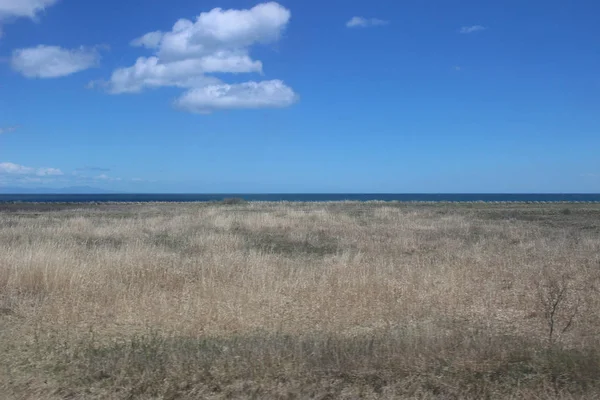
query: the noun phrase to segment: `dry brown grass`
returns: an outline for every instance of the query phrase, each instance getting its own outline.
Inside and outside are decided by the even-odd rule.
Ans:
[[[10,399],[107,398],[111,399],[294,398],[599,398],[600,390],[600,205],[553,205],[411,205],[376,203],[251,203],[235,204],[161,204],[47,208],[13,206],[0,209],[0,392]]]

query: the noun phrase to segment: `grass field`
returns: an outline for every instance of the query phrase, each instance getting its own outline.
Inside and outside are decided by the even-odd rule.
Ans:
[[[600,205],[586,204],[454,204],[401,204],[375,203],[312,203],[181,204],[45,206],[21,204],[0,205],[0,391],[6,399],[178,399],[275,398],[281,399],[474,398],[600,398]]]

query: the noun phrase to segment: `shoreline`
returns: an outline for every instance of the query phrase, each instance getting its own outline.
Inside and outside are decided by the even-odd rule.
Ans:
[[[432,205],[441,204],[485,204],[500,205],[504,204],[508,205],[541,204],[600,204],[600,200],[580,201],[575,200],[571,201],[564,200],[550,201],[552,200],[526,201],[493,201],[479,200],[475,201],[461,200],[439,200],[434,201],[424,200],[412,200],[408,201],[398,200],[319,200],[312,201],[294,200],[244,200],[239,202],[229,203],[225,200],[201,200],[179,201],[100,201],[96,200],[84,201],[55,201],[51,200],[45,201],[12,200],[0,200],[0,205],[11,204],[45,204],[68,205],[100,205],[105,204],[116,205],[132,205],[171,204],[175,205],[198,204],[225,205],[262,204],[379,204],[394,205],[399,204],[403,205],[422,204]]]

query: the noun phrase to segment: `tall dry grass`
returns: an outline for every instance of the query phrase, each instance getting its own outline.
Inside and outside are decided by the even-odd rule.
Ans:
[[[600,367],[600,206],[573,206],[568,214],[556,206],[412,206],[377,203],[253,203],[245,204],[130,205],[42,211],[0,212],[0,390],[10,398],[389,398],[471,398],[540,397],[569,398],[598,396]]]

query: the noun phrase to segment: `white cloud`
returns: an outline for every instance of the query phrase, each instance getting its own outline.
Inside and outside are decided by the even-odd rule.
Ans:
[[[28,78],[53,78],[66,76],[78,72],[97,66],[99,62],[100,56],[96,49],[92,48],[64,49],[57,46],[50,46],[40,45],[36,47],[14,50],[11,61],[12,68]]]
[[[30,174],[34,172],[34,168],[27,167],[20,165],[8,162],[2,162],[4,163],[0,163],[0,173],[9,174]]]
[[[129,43],[135,47],[144,47],[152,49],[157,48],[161,41],[164,33],[160,31],[155,31],[146,34],[139,38],[133,40]]]
[[[42,12],[45,8],[57,3],[58,0],[0,0],[0,20],[21,17],[35,18],[38,13]]]
[[[13,132],[18,129],[18,126],[14,126],[0,127],[0,134],[10,133]]]
[[[197,113],[207,113],[221,109],[244,109],[267,108],[277,108],[290,106],[297,100],[297,96],[292,89],[279,80],[271,80],[273,81],[251,82],[230,85],[226,84],[208,86],[190,90],[180,97],[176,102],[176,106],[184,110]]]
[[[91,171],[92,172],[108,172],[111,170],[110,168],[93,166],[83,166],[85,167],[80,167],[75,169],[74,173],[85,172]]]
[[[214,54],[213,53],[221,50],[244,49],[256,43],[268,43],[277,41],[280,37],[291,16],[290,11],[274,2],[260,4],[248,10],[225,10],[218,8],[202,13],[197,17],[195,22],[185,19],[181,19],[175,23],[171,32],[165,33],[160,41],[159,54],[164,61]]]
[[[140,57],[132,67],[116,69],[113,73],[111,79],[109,91],[113,93],[139,92],[148,87],[175,86],[173,87],[187,88],[200,87],[220,83],[219,79],[204,75],[204,73],[223,72],[239,73],[244,72],[262,72],[262,65],[261,61],[253,61],[247,56],[222,52],[201,58],[180,60],[168,63],[161,63],[158,57]]]
[[[36,172],[37,177],[38,176],[59,176],[64,174],[61,170],[54,168],[39,168]]]
[[[210,74],[263,73],[263,63],[250,57],[250,49],[252,45],[272,43],[279,40],[291,17],[290,11],[273,1],[243,10],[225,10],[218,8],[200,14],[195,20],[179,19],[169,32],[153,31],[133,40],[130,45],[154,50],[154,55],[147,57],[139,57],[133,66],[115,69],[109,81],[103,84],[109,93],[136,93],[148,88],[176,87],[190,90],[175,102],[182,108],[193,112],[231,108],[281,107],[293,103],[283,98],[297,97],[291,89],[278,80],[228,85]],[[246,97],[253,93],[260,96],[252,101]],[[96,86],[99,82],[94,82],[90,87]]]
[[[377,26],[381,26],[389,24],[389,21],[379,19],[375,18],[367,18],[355,16],[349,20],[346,24],[347,28],[368,27]]]
[[[95,180],[110,181],[121,181],[121,178],[117,178],[111,177],[105,174],[101,174],[99,175],[94,177]]]
[[[474,33],[480,31],[486,30],[487,28],[481,25],[474,25],[472,26],[464,26],[460,28],[459,33],[463,34],[467,34]]]
[[[63,173],[60,169],[52,168],[34,168],[8,162],[2,162],[0,165],[0,174],[15,175],[34,175],[42,177],[49,176],[56,176],[63,175]]]
[[[2,24],[17,18],[25,18],[36,19],[38,14],[44,11],[46,7],[48,7],[58,2],[58,0],[0,0],[0,39],[3,35]]]

